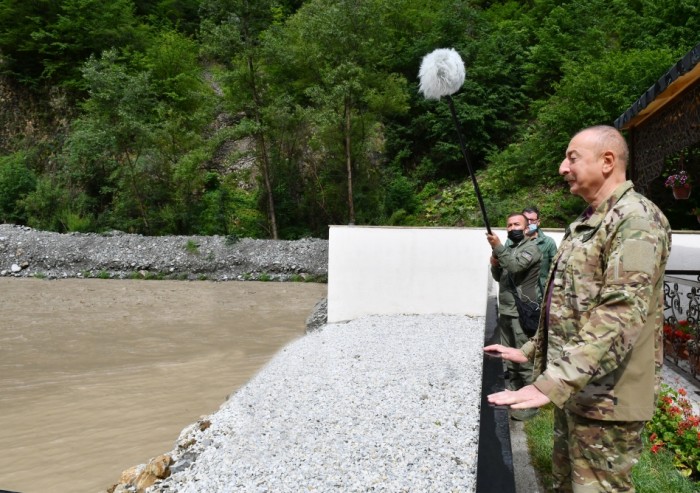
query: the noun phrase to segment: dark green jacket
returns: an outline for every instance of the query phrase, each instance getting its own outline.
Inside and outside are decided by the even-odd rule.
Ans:
[[[519,292],[535,302],[541,298],[538,279],[540,266],[541,253],[533,238],[526,238],[516,246],[508,246],[500,245],[493,250],[493,254],[498,260],[500,265],[497,267],[491,266],[492,277],[499,282],[499,314],[517,317],[518,315],[513,296],[513,286],[509,279],[509,274]]]

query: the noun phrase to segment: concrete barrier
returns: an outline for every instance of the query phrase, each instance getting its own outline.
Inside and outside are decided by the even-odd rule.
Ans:
[[[328,299],[328,322],[332,323],[374,314],[460,314],[480,316],[485,315],[487,292],[485,288],[489,281],[488,260],[491,250],[485,238],[483,229],[453,228],[411,228],[331,226],[329,234]]]

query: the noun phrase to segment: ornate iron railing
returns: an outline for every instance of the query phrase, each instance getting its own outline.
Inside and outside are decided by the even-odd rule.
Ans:
[[[682,370],[700,380],[700,271],[667,270],[664,282],[664,354],[665,360],[673,363]]]

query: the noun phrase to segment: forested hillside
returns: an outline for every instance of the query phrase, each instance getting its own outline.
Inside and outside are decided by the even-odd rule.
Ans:
[[[569,194],[556,172],[570,135],[587,124],[612,123],[645,89],[700,40],[700,6],[696,0],[463,0],[34,0],[0,0],[0,220],[55,231],[122,231],[147,234],[212,234],[266,238],[326,237],[328,224],[477,226],[483,223],[446,103],[426,100],[417,92],[417,73],[423,56],[437,48],[454,47],[466,62],[467,81],[453,98],[492,223],[501,225],[506,213],[533,204],[541,207],[545,226],[563,226],[581,211],[583,202]]]

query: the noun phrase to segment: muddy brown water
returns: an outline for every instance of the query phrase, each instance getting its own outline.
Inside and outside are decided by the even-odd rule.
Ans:
[[[0,489],[26,493],[97,493],[117,482],[122,471],[171,450],[181,430],[201,416],[214,413],[230,394],[249,380],[281,347],[304,334],[304,323],[316,302],[326,296],[326,285],[294,283],[148,281],[120,280],[52,280],[0,278]]]

